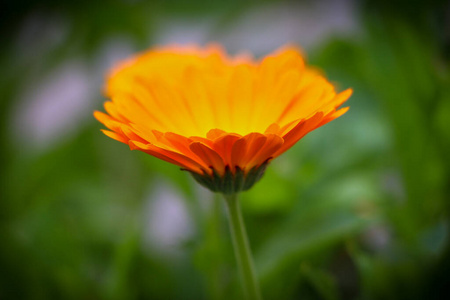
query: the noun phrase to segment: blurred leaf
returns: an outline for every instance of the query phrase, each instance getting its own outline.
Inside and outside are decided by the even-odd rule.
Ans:
[[[262,285],[270,285],[280,279],[285,269],[296,263],[299,267],[301,262],[312,256],[325,252],[334,244],[338,243],[344,239],[361,231],[375,217],[373,210],[366,211],[362,210],[358,213],[364,202],[371,198],[366,189],[360,189],[354,177],[342,178],[332,186],[326,186],[316,195],[308,197],[299,201],[298,205],[280,225],[274,230],[261,248],[256,253],[257,268],[262,280]],[[345,191],[341,188],[346,181],[358,189]],[[364,197],[369,197],[363,201]]]
[[[339,293],[336,282],[332,276],[326,272],[322,270],[313,268],[306,263],[302,263],[301,268],[300,266],[302,275],[306,277],[309,282],[313,285],[315,289],[321,297],[321,299],[328,300],[334,300],[339,299]]]

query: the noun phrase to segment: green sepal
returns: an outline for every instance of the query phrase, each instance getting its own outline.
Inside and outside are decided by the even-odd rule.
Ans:
[[[188,170],[196,181],[203,186],[214,192],[218,192],[226,195],[230,195],[239,192],[248,190],[257,182],[262,178],[269,161],[268,160],[262,164],[251,169],[245,174],[244,170],[238,167],[236,167],[233,173],[229,166],[226,166],[224,175],[220,176],[215,169],[211,168],[213,173],[212,175],[206,174],[199,174]]]

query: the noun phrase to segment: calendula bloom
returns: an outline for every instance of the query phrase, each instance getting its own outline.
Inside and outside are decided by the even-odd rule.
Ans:
[[[112,100],[104,104],[107,114],[96,111],[94,116],[110,130],[102,130],[107,136],[129,145],[132,150],[139,150],[176,165],[192,173],[197,181],[214,191],[229,194],[248,189],[262,176],[269,161],[285,152],[309,132],[344,114],[348,108],[337,109],[352,93],[351,88],[337,94],[334,86],[317,70],[307,67],[299,51],[294,47],[285,47],[259,60],[255,60],[246,56],[230,57],[217,44],[206,48],[188,47],[162,47],[140,54],[120,64],[110,73],[105,90],[106,96]]]

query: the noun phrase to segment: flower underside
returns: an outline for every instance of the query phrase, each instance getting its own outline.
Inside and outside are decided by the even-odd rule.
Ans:
[[[232,171],[229,166],[226,165],[224,175],[220,175],[212,168],[213,175],[203,174],[199,174],[191,171],[192,176],[198,183],[214,192],[219,192],[224,194],[229,195],[250,189],[253,185],[261,179],[264,173],[269,161],[267,161],[259,165],[254,167],[247,172],[245,172],[238,166]]]
[[[256,170],[264,170],[269,160],[282,154],[309,132],[344,114],[348,108],[337,109],[351,94],[351,89],[336,94],[334,87],[316,70],[306,67],[299,51],[292,47],[282,49],[258,61],[245,57],[228,57],[217,45],[202,49],[191,47],[169,47],[148,51],[123,63],[110,73],[105,92],[111,100],[105,103],[106,113],[95,112],[95,117],[109,129],[102,131],[108,136],[129,145],[132,150],[139,150],[179,166],[193,173],[195,178],[217,191],[244,189],[258,176],[249,176]],[[231,176],[237,182],[242,177],[242,183],[233,183],[235,188],[216,188],[229,185]]]

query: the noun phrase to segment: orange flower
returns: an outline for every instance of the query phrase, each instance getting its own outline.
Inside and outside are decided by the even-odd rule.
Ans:
[[[352,93],[351,88],[337,94],[335,88],[318,71],[305,66],[304,61],[298,50],[293,47],[284,48],[258,61],[248,57],[229,57],[218,45],[203,48],[189,47],[167,47],[154,49],[127,60],[112,71],[108,79],[105,93],[112,100],[104,104],[107,114],[96,111],[94,116],[110,130],[102,130],[107,136],[129,145],[132,150],[136,149],[179,166],[191,172],[198,181],[213,190],[225,193],[232,193],[249,188],[261,177],[268,162],[283,153],[309,132],[344,114],[348,108],[337,109]]]

